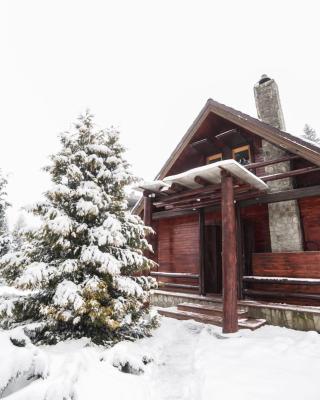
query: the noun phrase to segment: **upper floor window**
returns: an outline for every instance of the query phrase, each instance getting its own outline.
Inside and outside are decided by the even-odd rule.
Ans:
[[[233,159],[235,159],[239,164],[244,165],[251,163],[251,156],[250,147],[249,145],[245,145],[234,149],[232,151]]]
[[[246,145],[232,149],[232,158],[242,165],[246,165],[251,163],[251,154],[250,147],[249,145]],[[223,160],[223,156],[222,153],[218,153],[207,157],[206,159],[206,163],[209,164],[217,162]]]
[[[207,157],[206,162],[207,160],[207,164],[209,164],[217,162],[222,160],[222,153],[217,153],[219,154],[210,155],[212,156]]]

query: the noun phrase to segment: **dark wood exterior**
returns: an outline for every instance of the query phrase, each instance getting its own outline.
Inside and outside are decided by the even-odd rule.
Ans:
[[[155,193],[153,198],[146,201],[145,217],[156,231],[154,259],[158,262],[158,270],[153,272],[166,290],[184,291],[203,294],[210,293],[220,293],[229,286],[226,303],[233,309],[236,297],[295,304],[320,305],[320,148],[271,127],[257,120],[210,100],[161,171],[157,178],[162,179],[167,176],[177,174],[206,164],[207,156],[220,153],[224,159],[232,158],[232,150],[243,145],[250,145],[251,161],[247,168],[267,183],[271,181],[292,177],[293,189],[269,193],[260,193],[234,179],[228,189],[221,190],[221,185],[211,185],[200,177],[197,181],[202,188],[192,190],[177,186],[164,193]],[[268,203],[297,199],[300,214],[304,251],[288,253],[271,253]],[[262,140],[270,141],[274,145],[287,150],[283,158],[265,161],[262,148]],[[268,175],[265,167],[281,162],[290,162],[291,171]],[[235,207],[225,207],[224,201],[235,195]],[[231,249],[230,253],[221,254],[223,240]],[[282,281],[280,278],[299,278],[301,281]],[[138,203],[135,210],[138,214],[142,212],[142,203]],[[228,332],[234,331],[233,318],[229,323]],[[275,277],[274,281],[267,280],[263,277]],[[224,277],[224,285],[222,275],[226,273],[232,277]],[[222,269],[223,263],[232,267]],[[232,270],[236,260],[237,270]],[[234,215],[229,214],[234,208]],[[237,243],[234,249],[233,240]],[[233,286],[234,280],[238,286]]]

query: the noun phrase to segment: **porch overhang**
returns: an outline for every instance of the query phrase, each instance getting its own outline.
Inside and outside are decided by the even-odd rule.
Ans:
[[[171,185],[174,183],[178,183],[185,186],[190,189],[201,188],[200,180],[195,178],[199,177],[207,181],[212,184],[217,184],[221,183],[221,172],[222,170],[226,171],[235,178],[249,185],[253,188],[263,191],[267,189],[267,184],[262,181],[262,180],[233,159],[227,159],[214,163],[191,169],[186,172],[164,178],[163,183]]]
[[[221,171],[226,171],[234,178],[240,182],[247,184],[250,187],[259,191],[266,191],[268,187],[267,184],[254,174],[233,159],[227,159],[214,163],[191,169],[185,172],[179,174],[166,177],[162,180],[141,183],[137,188],[137,190],[158,193],[164,193],[170,190],[175,183],[186,189],[197,189],[207,185],[205,183],[210,184],[221,184]]]

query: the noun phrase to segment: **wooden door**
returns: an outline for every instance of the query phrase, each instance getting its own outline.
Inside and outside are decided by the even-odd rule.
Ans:
[[[222,235],[221,226],[217,225],[206,225],[205,228],[205,246],[204,269],[204,283],[205,293],[211,293],[222,294],[222,260],[221,256],[222,246]]]
[[[242,233],[243,243],[242,242],[243,250],[243,275],[252,275],[252,254],[255,250],[255,238],[254,223],[250,221],[244,220],[242,222],[242,229],[243,235]]]

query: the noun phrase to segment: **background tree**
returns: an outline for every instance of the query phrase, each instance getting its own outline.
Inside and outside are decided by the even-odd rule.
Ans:
[[[148,335],[157,320],[149,312],[149,289],[156,285],[153,278],[138,275],[141,271],[151,268],[154,263],[143,254],[151,248],[146,239],[146,235],[152,232],[151,228],[145,227],[141,219],[127,211],[124,187],[132,182],[133,178],[123,157],[124,150],[119,141],[119,134],[116,129],[94,130],[91,113],[87,113],[79,118],[72,132],[61,135],[62,150],[51,158],[51,165],[45,169],[50,173],[54,186],[45,194],[46,200],[32,207],[32,212],[43,220],[41,226],[27,233],[22,251],[7,255],[2,263],[2,273],[13,286],[22,290],[17,298],[3,299],[0,308],[2,326],[8,327],[15,323],[40,322],[32,335],[34,342],[51,343],[70,337],[88,336],[98,343],[125,338],[134,338]]]
[[[6,193],[7,179],[3,175],[0,169],[0,257],[6,254],[10,249],[11,241],[11,237],[9,232],[6,213],[7,209],[10,204],[7,201],[7,191]]]
[[[320,138],[317,134],[316,131],[307,124],[305,124],[303,131],[304,132],[302,136],[302,138],[312,141],[316,143],[320,143]]]

